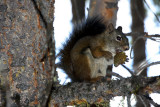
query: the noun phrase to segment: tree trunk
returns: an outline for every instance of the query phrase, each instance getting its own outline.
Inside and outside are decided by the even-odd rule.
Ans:
[[[118,6],[118,0],[91,0],[90,2],[89,17],[91,16],[91,17],[95,15],[99,15],[103,16],[107,23],[106,22],[106,26],[110,23],[112,23],[115,27],[116,25],[117,16]]]
[[[143,2],[143,0],[131,0],[131,7],[132,23],[132,27],[131,25],[132,32],[136,32],[143,33],[144,31],[144,22],[145,14],[145,10]],[[133,63],[134,69],[136,69],[141,65],[139,64],[143,64],[141,63],[146,60],[145,47],[145,40],[142,38],[139,37],[144,35],[132,35],[133,43],[136,42],[133,48],[134,54],[134,65]],[[136,107],[144,107],[144,105],[142,101],[137,97],[137,102]],[[146,76],[147,76],[147,69],[145,69],[142,73],[141,75]],[[146,102],[147,107],[150,107],[150,105]]]
[[[85,19],[85,0],[71,0],[72,8],[72,15],[73,13],[72,22],[74,23],[78,23],[76,22],[81,21],[84,17]]]
[[[8,106],[6,107],[17,106],[21,107],[24,106],[45,106],[47,102],[48,96],[51,89],[52,83],[53,72],[54,60],[54,53],[50,51],[54,50],[54,43],[51,39],[53,35],[53,26],[54,0],[20,0],[16,1],[8,0],[1,0],[0,5],[0,78],[0,92],[0,96],[3,97],[0,102],[1,106]]]

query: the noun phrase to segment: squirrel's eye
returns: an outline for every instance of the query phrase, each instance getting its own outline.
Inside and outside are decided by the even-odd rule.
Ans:
[[[123,40],[122,39],[122,38],[119,34],[116,39],[119,41]]]

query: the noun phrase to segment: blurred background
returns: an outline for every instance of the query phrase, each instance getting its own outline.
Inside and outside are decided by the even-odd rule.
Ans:
[[[118,3],[119,10],[118,10],[116,27],[117,26],[122,26],[123,30],[124,33],[137,32],[141,33],[146,32],[150,35],[159,34],[160,34],[160,0],[120,0]],[[61,48],[62,44],[70,34],[72,31],[72,23],[74,23],[79,20],[81,20],[85,17],[86,18],[88,14],[89,2],[89,0],[55,0],[55,12],[54,29],[56,45],[56,53],[58,53],[60,48]],[[131,49],[125,53],[129,56],[130,59],[129,62],[125,64],[127,67],[134,71],[138,68],[143,66],[144,64],[153,62],[158,61],[160,61],[160,38],[146,39],[143,38],[138,40],[136,39],[138,38],[129,36],[128,37],[130,44],[130,46],[137,40],[136,44],[133,49],[134,51],[131,52]],[[160,65],[155,65],[150,67],[149,67],[143,71],[141,75],[154,76],[160,75]],[[111,106],[116,107],[127,106],[126,101],[122,102],[123,98],[121,97],[115,97],[111,102]],[[124,68],[121,66],[117,66],[119,67],[113,67],[113,72],[115,72],[123,76],[123,77],[127,77],[131,76],[129,72]],[[62,70],[58,69],[57,69],[59,77],[60,83],[64,84],[70,81]],[[154,100],[156,102],[160,104],[160,101],[158,101],[160,95],[155,94],[151,94],[151,96]],[[132,105],[135,105],[135,100],[134,96],[132,96],[133,98]],[[134,55],[134,59],[130,58],[130,52],[132,57]],[[58,63],[58,58],[57,61]],[[115,103],[116,100],[116,105]]]

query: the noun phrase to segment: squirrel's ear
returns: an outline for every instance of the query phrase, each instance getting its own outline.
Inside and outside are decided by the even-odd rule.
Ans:
[[[122,27],[120,25],[117,29],[117,30],[122,32]]]
[[[112,32],[114,29],[114,27],[112,23],[111,23],[107,26],[107,30],[110,32]]]

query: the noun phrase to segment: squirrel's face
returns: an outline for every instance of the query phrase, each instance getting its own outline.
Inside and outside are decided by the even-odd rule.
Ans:
[[[104,37],[105,35],[104,39],[105,37],[104,41],[106,42],[103,42],[107,44],[106,45],[109,49],[112,54],[114,55],[119,52],[125,51],[129,49],[129,45],[127,37],[123,34],[122,29],[122,27],[119,27],[116,29],[115,30],[112,24],[111,28],[110,26],[108,30],[107,28],[107,32],[106,30]]]

